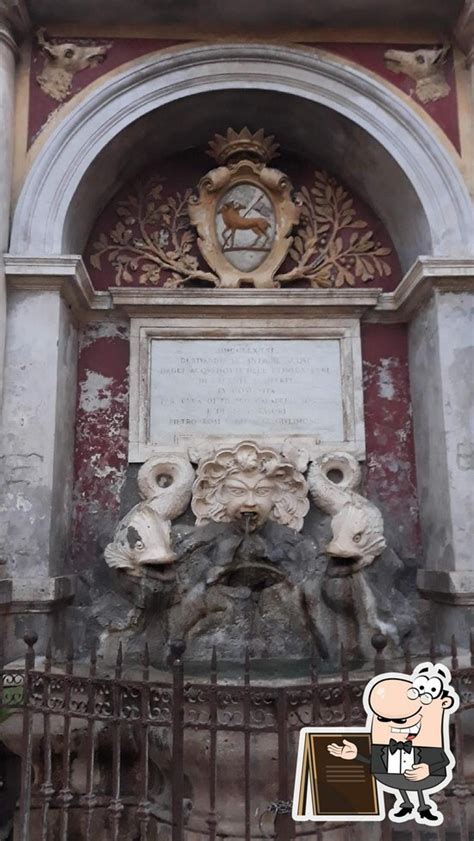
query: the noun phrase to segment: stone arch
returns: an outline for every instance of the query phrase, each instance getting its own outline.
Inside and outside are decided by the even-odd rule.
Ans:
[[[163,54],[148,55],[105,80],[67,114],[52,133],[34,161],[18,200],[13,220],[10,253],[37,256],[71,253],[81,248],[76,231],[86,231],[87,222],[79,218],[82,207],[80,197],[98,160],[122,133],[147,114],[186,97],[237,89],[271,91],[321,105],[347,119],[378,145],[407,182],[424,228],[418,252],[446,256],[467,254],[472,236],[471,203],[454,156],[431,129],[429,118],[420,116],[404,97],[362,69],[329,54],[273,45],[224,45],[183,47]],[[390,195],[383,200],[389,205]]]

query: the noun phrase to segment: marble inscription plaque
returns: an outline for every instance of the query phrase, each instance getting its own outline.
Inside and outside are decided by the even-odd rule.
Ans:
[[[340,343],[337,339],[271,340],[208,340],[152,339],[151,346],[149,441],[161,445],[175,445],[187,439],[206,436],[229,438],[316,436],[323,442],[344,441],[343,400],[341,370]]]

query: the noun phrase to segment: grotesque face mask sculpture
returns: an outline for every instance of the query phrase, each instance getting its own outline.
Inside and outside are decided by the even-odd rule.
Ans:
[[[242,520],[248,522],[248,527],[252,530],[262,525],[269,518],[274,502],[275,487],[271,479],[254,472],[250,471],[239,476],[230,476],[221,483],[216,496],[222,504],[228,518],[232,521]]]
[[[301,529],[304,517],[308,510],[307,487],[304,477],[293,465],[287,462],[274,450],[260,448],[252,442],[244,442],[233,449],[219,450],[214,457],[201,463],[193,490],[192,508],[197,518],[197,525],[202,525],[212,520],[220,522],[238,522],[251,531],[261,527],[269,518],[297,530]]]

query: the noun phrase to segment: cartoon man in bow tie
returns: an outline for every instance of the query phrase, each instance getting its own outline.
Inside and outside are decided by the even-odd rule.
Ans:
[[[332,742],[327,748],[331,755],[347,760],[357,760],[370,765],[372,773],[383,789],[398,795],[389,816],[392,821],[401,822],[414,818],[421,824],[436,825],[444,821],[434,802],[425,796],[440,790],[451,781],[454,759],[449,748],[449,716],[459,707],[459,699],[451,683],[451,674],[445,666],[423,663],[416,668],[411,676],[393,673],[374,677],[364,691],[364,706],[368,714],[367,724],[371,729],[371,758],[361,756],[353,743],[344,738],[342,746]],[[407,792],[413,792],[418,802],[417,812],[413,814],[414,805]]]

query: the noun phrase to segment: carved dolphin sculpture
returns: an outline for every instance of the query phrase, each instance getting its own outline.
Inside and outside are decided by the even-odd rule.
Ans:
[[[113,568],[129,569],[135,574],[139,574],[141,565],[158,565],[171,563],[176,559],[170,545],[170,521],[162,519],[148,502],[142,502],[135,506],[121,521],[116,531],[113,542],[106,547],[104,555],[107,564]]]
[[[173,455],[154,456],[142,465],[137,479],[140,492],[145,501],[139,503],[122,519],[117,528],[113,540],[105,549],[104,557],[110,567],[130,570],[132,575],[140,575],[143,565],[159,565],[172,563],[176,558],[171,546],[170,528],[172,520],[184,513],[191,499],[191,491],[195,475],[191,464],[184,458]]]
[[[355,458],[349,454],[336,452],[324,456],[320,459],[311,463],[307,479],[310,493],[316,505],[324,511],[332,515],[332,539],[326,548],[326,553],[331,556],[344,559],[353,559],[353,563],[344,567],[340,566],[337,571],[338,575],[351,574],[369,565],[387,547],[383,532],[383,518],[377,507],[353,490],[360,484],[360,468]],[[339,471],[341,482],[333,481],[329,476],[332,471]]]

